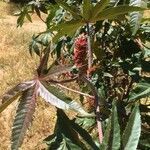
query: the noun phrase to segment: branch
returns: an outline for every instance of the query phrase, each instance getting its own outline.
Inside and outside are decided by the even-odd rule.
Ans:
[[[89,25],[89,23],[87,23],[87,41],[88,55],[88,68],[89,70],[92,66],[93,60],[93,56],[91,46],[90,32]],[[88,76],[89,78],[89,75]]]
[[[81,75],[81,80],[83,80],[86,84],[87,82],[87,84],[91,89],[94,96],[95,104],[95,111],[97,122],[98,131],[99,137],[99,142],[102,143],[103,137],[102,127],[100,117],[100,105],[99,107],[100,103],[99,97],[97,93],[98,93],[96,88],[95,87],[86,77],[82,76]]]

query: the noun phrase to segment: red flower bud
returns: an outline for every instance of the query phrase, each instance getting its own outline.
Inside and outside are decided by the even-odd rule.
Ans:
[[[83,74],[83,72],[86,73],[87,67],[87,56],[86,58],[87,54],[87,40],[86,36],[82,36],[84,35],[80,36],[75,40],[74,47],[74,58],[73,56],[74,62],[75,64],[80,71],[81,73],[81,69]]]

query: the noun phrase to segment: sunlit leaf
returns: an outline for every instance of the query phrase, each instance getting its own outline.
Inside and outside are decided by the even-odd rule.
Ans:
[[[130,13],[130,27],[131,25],[132,34],[135,35],[140,26],[141,20],[142,20],[143,12],[134,12]],[[146,7],[146,2],[143,0],[130,0],[130,4],[131,6]]]
[[[61,100],[51,93],[39,82],[39,87],[38,92],[41,97],[47,102],[53,105],[53,106],[57,106],[56,107],[61,109],[68,110],[69,109],[69,105],[65,102],[62,100]]]
[[[68,21],[64,23],[59,24],[56,26],[52,27],[51,31],[57,31],[57,34],[54,36],[53,41],[54,42],[58,41],[58,40],[60,37],[68,35],[69,36],[73,36],[78,29],[84,25],[84,22],[81,22],[81,20],[70,20],[72,21]]]
[[[62,110],[58,109],[57,110],[57,119],[55,129],[55,131],[53,135],[51,135],[44,140],[49,146],[50,149],[67,150],[76,149],[82,150],[80,149],[85,149],[85,147],[81,140],[80,140],[77,132],[72,128],[71,121]]]
[[[44,76],[42,77],[47,80],[50,79],[55,76],[60,75],[63,73],[70,72],[71,71],[73,66],[71,65],[57,65],[53,64],[49,69],[48,73]]]
[[[47,102],[58,108],[66,110],[70,110],[69,109],[73,110],[77,112],[81,115],[86,116],[93,116],[93,114],[90,114],[86,112],[85,111],[76,101],[72,101],[71,99],[60,92],[59,91],[56,87],[52,86],[48,86],[44,85],[48,88],[46,89],[39,81],[38,85],[39,84],[38,92],[41,97]]]
[[[39,57],[40,55],[40,51],[39,47],[38,42],[35,35],[33,35],[32,40],[29,45],[29,50],[31,57],[32,55],[32,51],[34,51]]]
[[[135,150],[137,147],[141,131],[141,122],[139,108],[138,106],[135,106],[129,118],[129,119],[128,123],[123,134],[123,149],[126,150],[130,150],[128,149]]]
[[[70,6],[65,2],[64,2],[61,0],[55,0],[59,5],[60,6],[67,11],[70,12],[73,17],[78,19],[81,18],[80,14],[78,10],[79,9],[74,8],[76,7]]]
[[[82,118],[77,118],[76,121],[76,123],[80,125],[81,126],[83,127],[81,128],[88,129],[96,123],[95,118],[87,118],[83,117],[85,118],[80,117]]]
[[[23,23],[24,23],[25,15],[24,13],[21,13],[17,20],[17,27],[20,27],[18,26],[22,27]]]
[[[11,149],[14,150],[18,150],[22,143],[26,132],[28,128],[32,121],[33,114],[35,110],[36,97],[36,93],[34,88],[35,87],[31,88],[23,92],[22,96],[21,96],[19,105],[17,110],[15,119],[13,124],[12,133],[12,140],[11,138],[12,142]]]
[[[142,11],[145,9],[138,7],[131,6],[123,5],[125,6],[120,6],[109,8],[106,9],[101,12],[94,18],[91,20],[95,22],[99,20],[112,19],[113,19],[119,15],[135,11]]]
[[[85,18],[87,20],[89,20],[91,16],[92,12],[91,13],[92,9],[93,5],[92,6],[91,0],[83,0],[83,15],[82,13],[84,19]]]
[[[96,145],[93,139],[87,131],[87,130],[84,129],[85,126],[85,128],[94,126],[95,120],[95,118],[81,118],[79,119],[85,122],[81,122],[78,120],[79,118],[75,121],[77,122],[72,121],[72,124],[71,122],[73,129],[75,129],[78,133],[88,145],[90,145],[92,149],[97,150],[99,150],[98,146]]]
[[[93,8],[92,11],[92,16],[93,18],[97,17],[98,14],[108,5],[109,1],[110,0],[101,0],[98,2],[97,3]]]
[[[0,105],[0,113],[6,109],[7,107],[8,106],[22,94],[22,92],[33,86],[35,83],[35,81],[29,81],[21,83],[14,87],[6,93],[1,97],[2,101],[2,105]]]
[[[101,147],[102,149],[103,150],[111,149],[114,150],[119,150],[120,146],[121,139],[120,136],[120,128],[118,120],[118,117],[116,104],[115,102],[113,105],[111,118],[109,119],[106,130],[105,131],[103,142]]]
[[[146,98],[144,97],[150,96],[150,84],[147,82],[141,82],[136,85],[136,86],[131,92],[129,96],[129,102],[137,100],[140,100],[142,98]]]
[[[46,23],[48,30],[51,26],[52,21],[55,16],[57,9],[58,11],[58,6],[56,5],[57,6],[52,5],[51,7],[51,4],[48,8],[48,9],[50,12],[49,11],[47,18],[46,19]]]
[[[31,16],[27,13],[26,14],[26,18],[31,22],[32,22]]]
[[[4,111],[13,101],[17,100],[17,98],[22,94],[20,93],[17,94],[12,98],[8,100],[0,105],[0,113]]]

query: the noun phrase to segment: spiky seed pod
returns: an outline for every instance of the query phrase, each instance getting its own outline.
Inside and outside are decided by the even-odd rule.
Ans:
[[[81,74],[86,73],[87,69],[87,56],[86,58],[87,54],[87,40],[86,36],[82,34],[83,35],[81,35],[75,40],[74,47],[74,58],[73,56],[74,62],[76,66],[79,70],[80,75]]]

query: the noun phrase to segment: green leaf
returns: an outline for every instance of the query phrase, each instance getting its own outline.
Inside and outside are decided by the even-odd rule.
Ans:
[[[62,40],[58,42],[56,48],[56,54],[58,60],[61,56],[61,51],[63,43],[63,40]]]
[[[80,125],[81,126],[83,127],[81,128],[88,129],[95,124],[95,118],[87,118],[83,117],[85,118],[78,118],[76,119],[76,123]]]
[[[142,98],[144,98],[148,96],[150,96],[150,83],[146,82],[141,82],[139,83],[138,83],[134,89],[130,92],[129,98],[129,102],[139,100]]]
[[[21,28],[24,22],[25,16],[26,14],[22,12],[21,13],[17,20],[17,27],[19,27],[20,26]]]
[[[111,127],[111,118],[109,118],[106,129],[105,130],[103,141],[101,147],[102,150],[107,150],[108,148],[108,144],[110,139]]]
[[[145,139],[140,140],[140,143],[145,148],[145,150],[147,150],[150,149],[150,137],[146,137]],[[146,149],[147,148],[147,149]]]
[[[12,132],[12,136],[11,140],[12,142],[11,149],[14,150],[18,150],[22,143],[25,135],[25,133],[27,130],[32,121],[33,114],[35,110],[36,96],[37,96],[34,88],[31,88],[27,90],[23,92],[23,93],[20,99],[20,104],[19,102],[18,108],[17,110],[15,119],[13,125]]]
[[[73,101],[57,88],[53,86],[47,85],[43,83],[41,84],[39,81],[38,86],[39,84],[38,92],[41,97],[47,102],[57,107],[58,108],[66,110],[69,110],[70,109],[77,112],[78,113],[82,116],[93,116],[93,114],[90,114],[85,111],[80,104],[79,104],[75,101]]]
[[[52,38],[52,36],[50,32],[48,32],[44,34],[41,34],[39,39],[37,40],[40,41],[42,45],[47,46],[49,45]]]
[[[141,20],[142,22],[143,12],[133,12],[131,13],[130,14],[130,23],[132,34],[133,35],[135,35],[138,30],[140,26]],[[132,6],[136,6],[146,8],[147,6],[146,2],[142,0],[130,0],[130,5]]]
[[[79,11],[79,10],[72,6],[70,6],[65,2],[64,2],[61,0],[55,0],[58,4],[60,6],[67,11],[70,12],[73,17],[77,19],[81,18]]]
[[[77,118],[77,121],[76,119],[77,123],[73,122],[75,121],[71,121],[71,124],[74,130],[76,130],[78,133],[83,139],[91,148],[91,149],[98,150],[99,150],[99,149],[93,140],[93,139],[89,133],[83,128],[85,127],[86,128],[90,126],[90,127],[94,126],[95,120],[95,118],[85,118],[81,118],[82,121],[85,119],[84,123],[82,124]],[[87,123],[87,125],[83,124],[85,123]],[[78,123],[80,124],[78,126],[77,122]],[[91,122],[87,122],[90,121],[91,120]]]
[[[6,93],[1,97],[2,101],[2,105],[0,105],[0,113],[6,109],[11,103],[19,97],[21,93],[34,85],[36,83],[33,81],[26,81],[28,82],[21,83],[14,87]]]
[[[129,121],[127,125],[123,134],[123,138],[122,136],[123,142],[123,149],[126,150],[136,150],[138,143],[141,131],[141,123],[140,114],[139,107],[137,106],[135,106],[129,118]]]
[[[31,57],[32,55],[32,51],[34,51],[39,57],[40,55],[40,50],[38,44],[38,42],[35,35],[33,35],[32,40],[29,45],[29,50]]]
[[[66,35],[71,36],[73,36],[78,29],[78,28],[83,26],[84,24],[85,23],[81,22],[81,20],[72,20],[67,22],[59,24],[58,25],[53,27],[51,30],[52,31],[58,31],[58,33],[54,36],[53,41],[54,42],[55,42],[61,37]]]
[[[26,14],[26,18],[31,22],[32,22],[31,16],[27,13]]]
[[[75,149],[73,150],[77,149],[75,150],[79,149],[77,150],[82,150],[79,146],[75,144],[68,138],[63,135],[62,134],[63,138],[63,139],[61,143],[60,144],[59,148],[56,150],[68,150]]]
[[[16,95],[2,104],[0,106],[0,114],[2,112],[14,101],[21,95],[21,93],[17,93]]]
[[[97,3],[92,10],[92,18],[98,17],[96,16],[109,4],[109,0],[101,0],[98,2]]]
[[[37,9],[39,8],[35,6],[34,8],[36,13],[39,18],[41,18],[41,14],[39,9]]]
[[[150,70],[150,66],[149,68],[150,64],[150,48],[145,48],[144,46],[142,53],[141,64],[142,72],[148,72],[149,74]]]
[[[22,6],[22,11],[21,9],[20,14],[17,20],[17,27],[21,26],[20,27],[23,25],[25,17],[30,21],[31,21],[31,17],[29,16],[28,11],[29,7],[27,6],[23,7]]]
[[[62,110],[58,109],[57,110],[57,120],[54,132],[54,134],[45,139],[45,142],[51,147],[49,147],[50,149],[65,150],[77,149],[82,150],[80,149],[85,149],[85,147],[84,145],[79,138],[79,137],[76,131],[72,128],[71,121]]]
[[[93,17],[92,22],[95,22],[101,20],[109,19],[113,19],[119,15],[135,11],[142,11],[145,9],[138,7],[131,6],[123,5],[125,6],[120,6],[109,8],[106,9],[101,12],[97,15],[98,16],[94,18]]]
[[[37,72],[39,76],[43,76],[43,75],[47,74],[48,70],[48,63],[50,52],[50,46],[47,46],[44,50],[45,52],[42,58],[41,59],[40,63],[37,69]]]
[[[48,5],[47,7],[48,13],[48,17],[47,15],[46,21],[47,29],[51,29],[50,28],[53,24],[53,19],[55,18],[55,14],[56,15],[59,8],[59,6],[57,5]]]
[[[114,150],[119,150],[120,146],[120,128],[118,120],[118,117],[116,104],[115,102],[113,105],[111,118],[109,119],[107,127],[105,131],[103,142],[101,147],[102,149],[103,150],[111,149]]]
[[[83,14],[82,12],[83,19],[84,17],[87,22],[91,17],[92,9],[93,6],[91,0],[83,0]]]
[[[42,77],[46,80],[48,80],[54,77],[55,76],[57,76],[63,73],[65,73],[71,71],[73,66],[71,65],[73,64],[69,65],[63,65],[65,66],[61,65],[62,66],[58,65],[54,65],[56,64],[54,62],[49,68],[49,69],[48,73],[44,76]]]

